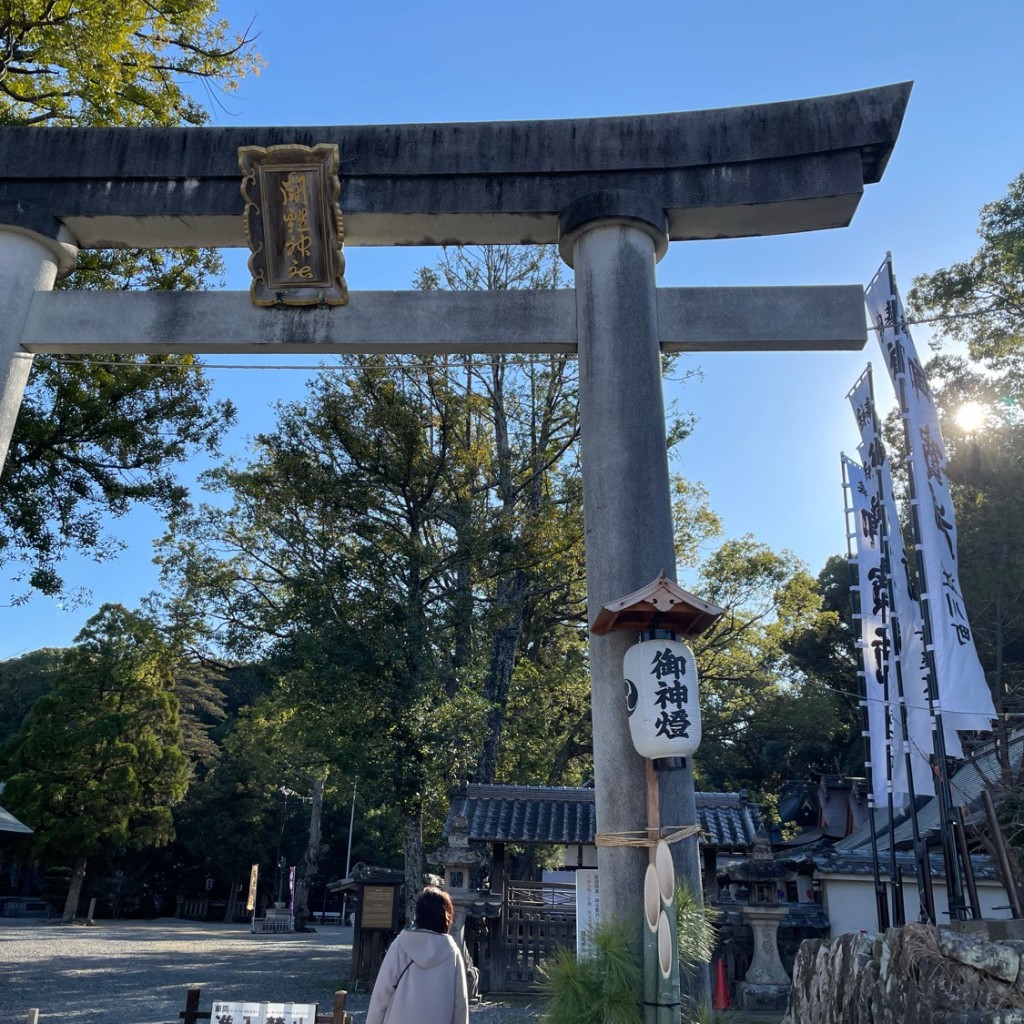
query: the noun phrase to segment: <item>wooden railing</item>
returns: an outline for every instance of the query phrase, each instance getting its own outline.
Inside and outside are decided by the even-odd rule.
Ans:
[[[508,907],[514,907],[559,910],[575,913],[576,907],[576,890],[574,885],[565,883],[512,881],[508,883],[506,892]]]

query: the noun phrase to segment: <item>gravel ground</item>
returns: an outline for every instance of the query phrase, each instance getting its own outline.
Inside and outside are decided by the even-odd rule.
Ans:
[[[321,1012],[331,1012],[334,990],[346,987],[351,961],[351,929],[331,927],[300,935],[251,935],[246,926],[188,922],[174,919],[140,922],[100,922],[92,928],[0,919],[0,1024],[24,1024],[28,1009],[39,1008],[41,1024],[176,1024],[189,985],[202,987],[201,1009],[208,1010],[214,998],[233,1000],[316,1002]],[[484,1002],[471,1008],[471,1024],[530,1024],[539,1018],[539,1011],[526,1003]],[[368,995],[350,994],[346,1005],[357,1023],[364,1021]]]

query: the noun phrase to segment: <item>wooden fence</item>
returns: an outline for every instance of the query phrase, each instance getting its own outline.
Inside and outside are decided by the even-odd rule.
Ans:
[[[497,948],[492,951],[494,974],[492,982],[497,990],[514,992],[532,990],[540,980],[539,966],[559,948],[576,948],[576,902],[574,885],[513,881],[508,883]]]

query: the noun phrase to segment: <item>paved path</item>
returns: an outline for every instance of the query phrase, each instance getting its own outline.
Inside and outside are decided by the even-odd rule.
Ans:
[[[91,928],[0,919],[0,1024],[23,1024],[28,1008],[39,1008],[41,1024],[176,1024],[189,985],[202,987],[201,1008],[208,1009],[214,997],[234,1000],[316,1002],[323,1013],[331,1010],[334,990],[347,987],[351,958],[351,928],[328,927],[302,935],[251,935],[246,926],[188,922],[168,918],[153,922],[101,922]],[[472,1009],[472,1024],[530,1024],[538,1017],[525,1006],[503,1003],[485,1003]],[[364,1019],[368,997],[364,994],[349,995],[348,1006],[358,1023]]]

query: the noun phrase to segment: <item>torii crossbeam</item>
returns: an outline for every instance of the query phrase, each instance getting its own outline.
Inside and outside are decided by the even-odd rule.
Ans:
[[[898,135],[911,86],[902,84],[830,97],[687,113],[566,121],[344,127],[126,129],[0,128],[0,463],[5,455],[34,352],[457,351],[573,351],[579,355],[588,606],[592,620],[604,603],[675,567],[660,369],[661,350],[859,348],[866,339],[860,288],[656,289],[655,266],[671,241],[776,234],[848,225],[867,184],[879,181]],[[78,247],[244,246],[238,147],[334,143],[340,150],[341,196],[348,245],[558,243],[563,259],[575,269],[575,293],[353,293],[349,307],[329,309],[253,309],[240,294],[49,294],[58,273],[72,269]],[[623,707],[621,665],[628,637],[615,633],[590,640],[598,828],[603,832],[638,831],[645,826],[644,768],[630,741]],[[645,858],[633,849],[609,847],[600,850],[602,914],[626,920],[640,907]],[[662,781],[662,816],[673,825],[695,822],[692,774],[686,769]],[[677,867],[696,893],[701,891],[696,842],[677,844]]]

